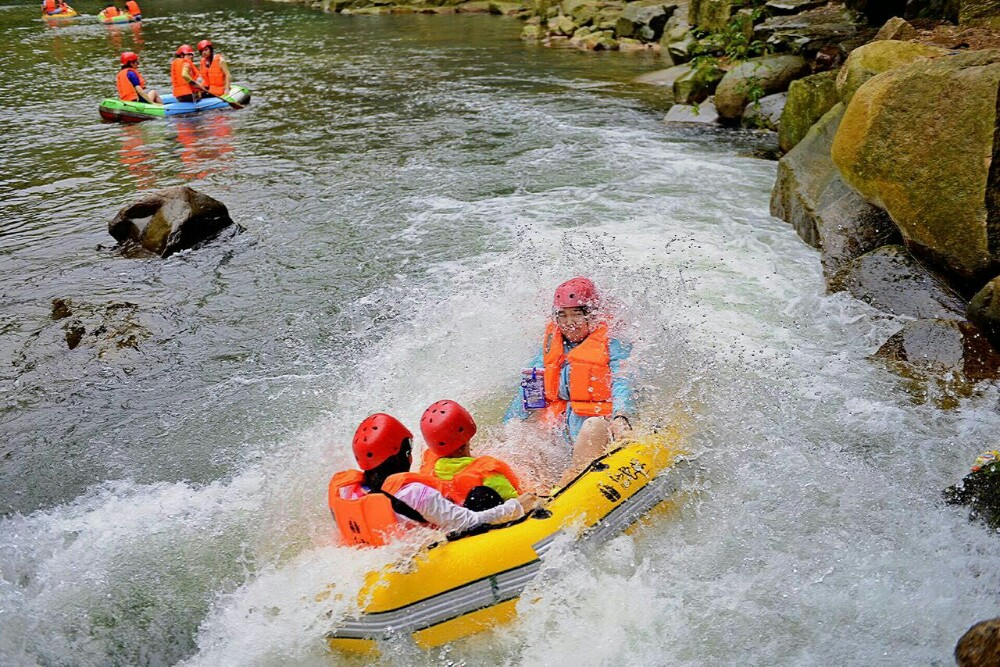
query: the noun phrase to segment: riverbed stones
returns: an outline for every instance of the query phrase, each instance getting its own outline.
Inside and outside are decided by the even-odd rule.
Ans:
[[[756,103],[749,103],[744,110],[741,121],[743,127],[754,129],[760,129],[776,131],[786,102],[787,94],[783,92],[763,97]]]
[[[888,40],[908,40],[917,39],[919,35],[918,31],[908,22],[902,17],[896,16],[887,20],[885,24],[881,27],[873,39],[873,41]]]
[[[843,43],[850,43],[865,26],[864,18],[852,10],[836,5],[831,5],[789,16],[775,16],[754,27],[754,38],[764,41],[778,51],[790,51],[811,57],[825,47],[842,48]]]
[[[664,27],[663,34],[660,40],[661,51],[667,54],[674,63],[684,63],[691,59],[692,49],[697,42],[693,35],[685,13],[679,7],[671,16]]]
[[[694,125],[713,126],[718,124],[719,117],[714,106],[713,102],[709,99],[696,106],[676,104],[671,107],[662,121],[667,124],[677,124]]]
[[[650,42],[659,40],[667,22],[677,8],[676,4],[665,3],[660,0],[636,0],[627,3],[617,20],[615,28],[618,37],[634,38]]]
[[[996,379],[1000,370],[1000,356],[989,343],[978,328],[970,322],[952,319],[921,319],[906,323],[901,330],[888,339],[875,354],[876,358],[907,364],[908,370],[933,374],[941,377],[956,376],[971,382]]]
[[[983,26],[996,29],[1000,27],[1000,0],[960,0],[958,17],[960,25]]]
[[[226,228],[239,229],[230,217],[227,208],[222,202],[186,186],[177,186],[143,196],[133,204],[122,209],[109,224],[109,232],[124,249],[137,246],[162,257],[166,257],[179,251],[191,248],[200,243],[215,237]]]
[[[684,64],[682,65],[676,65],[668,68],[656,70],[639,75],[633,80],[636,83],[653,86],[669,88],[672,95],[672,90],[674,83],[678,78],[691,70],[690,65]]]
[[[1000,350],[1000,276],[990,281],[978,292],[972,298],[966,312],[968,319],[978,326],[996,348]]]
[[[690,0],[688,21],[693,26],[703,31],[721,31],[726,27],[735,11],[749,4],[749,0]]]
[[[827,4],[827,0],[771,0],[765,4],[765,7],[771,15],[788,15],[800,13],[800,12],[821,7]]]
[[[903,246],[883,246],[848,262],[846,266],[831,278],[828,285],[831,292],[846,291],[856,298],[883,312],[921,319],[955,319],[964,318],[966,304],[947,284],[910,255]]]
[[[721,118],[733,120],[740,118],[746,105],[757,95],[761,96],[786,91],[792,81],[808,73],[809,67],[804,58],[794,55],[777,55],[748,59],[727,72],[719,83],[715,93],[715,103]]]
[[[868,203],[838,176],[834,176],[822,197],[827,203],[817,212],[815,222],[821,253],[821,263],[824,275],[828,280],[847,265],[850,261],[882,246],[901,244],[902,240],[898,231],[886,212]]]
[[[688,67],[687,71],[676,78],[673,85],[673,97],[675,102],[679,104],[693,104],[702,102],[712,95],[717,86],[724,76],[724,71],[713,62],[704,62],[695,67]]]
[[[854,50],[849,56],[837,76],[837,90],[843,102],[849,102],[858,88],[864,83],[877,74],[920,60],[937,57],[949,52],[944,49],[930,45],[910,42],[890,40],[883,40],[869,43]]]
[[[1000,50],[982,50],[915,62],[877,75],[858,89],[843,117],[832,146],[832,158],[846,181],[869,201],[887,211],[900,230],[908,248],[959,283],[976,287],[996,274],[1000,259],[1000,198],[987,189],[1000,182],[997,161],[993,160],[998,84],[1000,80]]]
[[[818,73],[790,82],[785,106],[782,113],[778,129],[779,146],[783,152],[787,153],[801,140],[812,126],[840,100],[836,88],[837,73],[831,71]]]

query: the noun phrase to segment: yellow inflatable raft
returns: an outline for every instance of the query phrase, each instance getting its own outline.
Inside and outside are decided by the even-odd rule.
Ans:
[[[361,614],[344,621],[326,637],[331,649],[355,653],[377,652],[377,641],[409,635],[417,646],[428,649],[489,628],[514,617],[519,596],[541,568],[541,561],[557,534],[565,530],[576,531],[582,540],[599,543],[623,532],[656,507],[677,506],[683,497],[682,484],[690,464],[683,460],[677,431],[666,431],[625,445],[592,462],[585,471],[548,501],[543,508],[520,520],[425,549],[409,562],[370,573],[358,597]]]

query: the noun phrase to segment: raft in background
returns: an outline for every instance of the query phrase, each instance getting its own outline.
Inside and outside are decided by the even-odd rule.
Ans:
[[[204,98],[195,103],[178,103],[172,95],[163,95],[164,104],[151,104],[139,101],[126,101],[115,98],[107,98],[100,103],[99,112],[102,118],[109,121],[130,122],[139,122],[145,120],[170,116],[193,114],[215,109],[228,109],[235,105],[242,107],[248,105],[251,97],[249,88],[232,84],[229,94],[219,97]]]
[[[54,14],[49,14],[43,13],[42,18],[44,20],[55,20],[75,18],[80,15],[71,7],[67,5],[65,11]]]
[[[515,618],[518,598],[542,567],[541,561],[557,536],[565,530],[576,532],[581,541],[597,545],[623,532],[656,507],[675,509],[687,494],[681,489],[692,470],[679,446],[680,433],[673,429],[625,445],[599,458],[541,508],[519,520],[424,549],[409,561],[369,573],[358,597],[361,614],[343,621],[326,638],[330,648],[353,653],[375,653],[378,641],[408,636],[419,648],[431,648],[492,627]]]
[[[141,20],[139,17],[135,17],[126,12],[110,18],[106,16],[104,10],[102,10],[97,14],[98,21],[105,24],[115,24],[135,22]]]

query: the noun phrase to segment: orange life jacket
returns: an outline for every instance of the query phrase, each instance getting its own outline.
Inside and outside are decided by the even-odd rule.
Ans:
[[[112,18],[117,16],[120,14],[119,10],[115,7],[112,6],[105,8],[104,13],[105,18]]]
[[[45,0],[43,10],[46,13],[54,13],[56,10],[56,4],[55,0]]]
[[[128,73],[132,68],[121,68],[117,76],[116,81],[119,98],[125,101],[134,101],[139,100],[139,96],[134,86],[128,78]],[[145,81],[141,74],[137,70],[134,70],[138,76],[141,87],[145,88]]]
[[[450,480],[442,480],[436,477],[434,472],[436,463],[440,457],[436,457],[429,450],[425,453],[420,470],[421,474],[433,477],[443,486],[442,494],[454,503],[463,505],[469,492],[475,487],[484,485],[485,479],[493,475],[504,475],[519,494],[520,488],[519,480],[508,465],[502,461],[488,456],[477,457]]]
[[[556,324],[551,322],[547,327],[543,342],[544,388],[548,405],[545,412],[549,419],[556,420],[564,414],[568,402],[559,398],[560,377],[564,362],[569,364],[569,403],[575,414],[585,417],[598,416],[610,417],[613,409],[612,396],[612,374],[610,366],[609,337],[606,323],[599,325],[578,345],[564,355],[564,338]]]
[[[204,85],[208,88],[210,93],[217,96],[225,95],[225,75],[221,65],[222,61],[221,56],[217,54],[213,54],[212,64],[208,64],[206,59],[202,58],[200,62],[200,74],[203,80]]]
[[[135,0],[126,0],[126,8],[129,14],[134,16],[141,15],[141,11],[138,4]]]
[[[367,493],[360,498],[350,499],[342,497],[342,489],[361,486],[364,476],[360,470],[348,470],[337,473],[331,478],[328,489],[328,503],[343,540],[346,544],[354,546],[383,546],[401,531],[402,527],[388,497],[380,493]],[[407,472],[390,475],[383,484],[382,491],[395,495],[403,486],[415,482],[424,484],[444,493],[440,480],[417,473]]]
[[[172,91],[175,98],[186,95],[192,95],[194,91],[190,83],[184,79],[182,74],[187,61],[185,57],[175,57],[171,63],[171,75]],[[197,76],[197,72],[192,62],[190,76]]]

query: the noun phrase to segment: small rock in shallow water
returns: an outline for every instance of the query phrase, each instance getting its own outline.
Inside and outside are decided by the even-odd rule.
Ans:
[[[980,622],[972,626],[961,638],[956,646],[954,655],[958,667],[995,667],[1000,664],[1000,617]],[[996,506],[1000,508],[1000,503]]]

